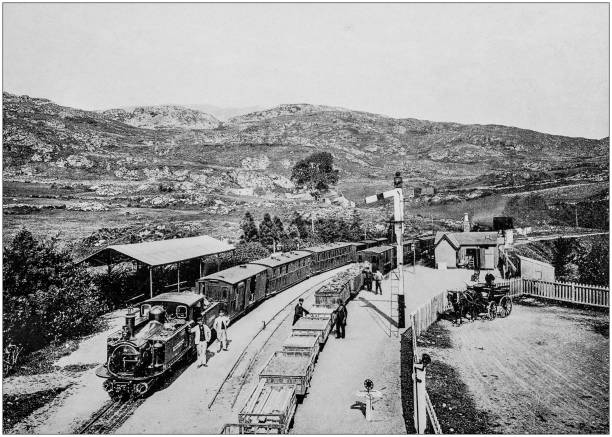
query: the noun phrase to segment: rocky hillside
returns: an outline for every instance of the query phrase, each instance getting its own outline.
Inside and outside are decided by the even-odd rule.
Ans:
[[[146,106],[121,109],[113,109],[102,111],[103,115],[112,119],[122,122],[131,126],[148,129],[211,129],[220,126],[220,121],[210,114],[193,109],[179,106]]]
[[[543,178],[565,178],[570,170],[572,178],[607,178],[609,155],[609,138],[598,140],[557,136],[511,127],[492,125],[466,125],[410,119],[399,119],[339,108],[301,104],[285,105],[232,118],[224,123],[205,113],[181,107],[153,107],[93,112],[59,106],[48,100],[3,93],[3,157],[4,179],[102,179],[110,181],[140,181],[151,185],[167,180],[171,189],[204,191],[255,190],[255,194],[291,191],[290,172],[296,161],[319,149],[331,152],[341,173],[341,188],[374,186],[383,182],[388,185],[390,177],[397,169],[403,169],[406,181],[429,181],[440,187],[447,185],[462,186],[484,181],[494,184],[502,184],[518,175],[524,180]]]

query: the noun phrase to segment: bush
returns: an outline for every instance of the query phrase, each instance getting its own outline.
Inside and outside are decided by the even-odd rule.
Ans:
[[[3,249],[3,325],[4,345],[15,345],[21,347],[27,353],[49,344],[91,332],[99,315],[107,310],[92,278],[83,266],[75,264],[67,251],[58,249],[56,239],[37,240],[27,230],[22,230],[14,238],[10,244]]]

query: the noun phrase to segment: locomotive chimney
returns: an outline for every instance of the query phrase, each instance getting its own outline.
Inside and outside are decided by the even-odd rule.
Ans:
[[[136,313],[134,312],[129,312],[126,316],[126,325],[130,334],[130,338],[134,336],[135,328]]]
[[[471,229],[469,220],[468,213],[466,213],[464,214],[463,227],[463,232],[470,232]]]

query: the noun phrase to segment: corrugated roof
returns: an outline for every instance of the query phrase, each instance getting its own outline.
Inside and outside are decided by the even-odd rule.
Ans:
[[[150,266],[159,266],[188,260],[233,250],[234,246],[208,236],[193,237],[173,239],[149,242],[131,244],[111,245],[78,262],[88,261],[94,265],[105,265],[117,262],[136,260]]]
[[[258,264],[263,265],[269,267],[274,267],[285,264],[289,262],[308,257],[312,253],[304,251],[291,251],[293,252],[276,253],[268,257],[263,259],[257,260],[250,262],[253,264]]]
[[[360,252],[376,253],[379,254],[393,249],[393,247],[392,246],[388,246],[384,245],[382,246],[378,246],[365,249]]]
[[[207,276],[199,279],[198,282],[209,280],[215,280],[231,284],[235,284],[248,278],[258,274],[266,270],[267,267],[255,264],[242,264]]]

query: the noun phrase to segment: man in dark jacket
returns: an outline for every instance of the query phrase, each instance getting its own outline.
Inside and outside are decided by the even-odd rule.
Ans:
[[[298,303],[295,308],[293,323],[293,325],[305,314],[309,314],[309,310],[308,312],[303,306],[303,303],[304,299],[300,298]]]
[[[372,291],[372,287],[373,275],[371,270],[366,266],[364,270],[363,271],[364,282],[364,286],[368,291]]]
[[[336,338],[345,338],[345,327],[347,323],[347,317],[348,315],[346,307],[341,299],[338,299],[338,306],[335,312],[336,336]]]

